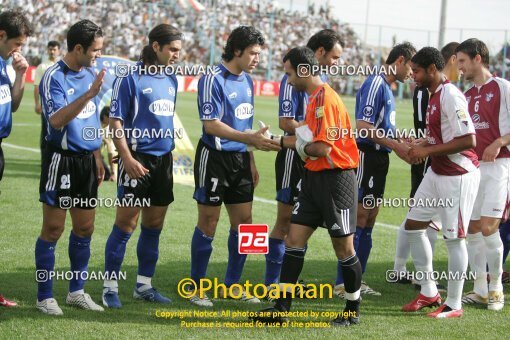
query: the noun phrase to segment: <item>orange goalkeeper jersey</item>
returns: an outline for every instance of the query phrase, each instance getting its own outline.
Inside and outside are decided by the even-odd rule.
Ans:
[[[307,106],[305,122],[313,133],[314,142],[321,141],[331,146],[331,152],[326,157],[320,157],[315,160],[307,159],[306,161],[305,168],[311,171],[318,171],[337,168],[346,169],[352,169],[357,168],[359,160],[358,151],[347,110],[339,95],[327,84],[316,89],[313,94],[309,97],[309,102]]]

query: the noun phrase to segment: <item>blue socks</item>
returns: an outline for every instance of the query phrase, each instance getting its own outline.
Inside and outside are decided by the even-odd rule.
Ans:
[[[191,277],[198,285],[201,278],[205,278],[208,264],[213,249],[212,244],[213,238],[207,236],[196,226],[192,239],[191,246]]]
[[[284,255],[285,251],[285,245],[284,240],[273,238],[269,238],[269,251],[266,255],[266,266],[265,281],[265,285],[268,286],[274,283],[278,283],[279,278]]]
[[[372,235],[373,227],[365,227],[359,237],[358,246],[356,252],[358,258],[361,264],[362,269],[362,273],[365,273],[366,267],[371,250],[372,246]]]
[[[38,238],[36,242],[35,249],[36,275],[37,275],[38,285],[37,299],[40,301],[53,297],[52,288],[52,280],[49,280],[49,273],[54,270],[55,258],[54,251],[55,253],[56,242],[48,242]]]
[[[366,227],[364,228],[357,226],[356,231],[354,235],[354,248],[357,256],[361,264],[363,274],[365,272],[366,266],[372,245],[372,240],[371,236],[373,228]],[[338,262],[337,267],[337,277],[335,285],[342,284],[344,283],[343,270],[340,262]]]
[[[239,282],[247,256],[246,254],[239,254],[238,249],[238,232],[231,229],[228,240],[228,249],[229,255],[226,274],[225,279],[225,284],[228,288],[233,284]]]
[[[90,259],[90,245],[91,237],[80,237],[76,235],[71,231],[69,239],[69,245],[68,249],[70,262],[71,266],[70,265],[72,273],[79,273],[77,278],[74,274],[72,279],[70,280],[69,291],[71,293],[75,292],[84,288],[85,281],[82,277],[81,273],[87,272],[89,259]]]
[[[124,257],[126,249],[126,245],[130,238],[132,234],[130,233],[123,232],[117,225],[113,225],[111,233],[107,241],[105,249],[105,272],[107,272],[110,278],[115,280],[118,278],[120,270]]]
[[[155,269],[159,254],[159,240],[161,232],[161,229],[150,229],[145,227],[141,225],[141,232],[138,241],[137,246],[138,268],[138,275],[149,277],[153,277],[154,275]],[[143,284],[137,283],[137,288]]]

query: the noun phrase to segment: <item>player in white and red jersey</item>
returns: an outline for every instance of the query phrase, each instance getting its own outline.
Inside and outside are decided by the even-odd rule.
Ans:
[[[475,271],[476,277],[473,291],[464,296],[463,302],[487,304],[489,310],[501,310],[504,305],[503,287],[501,282],[502,272],[503,244],[498,230],[505,208],[508,203],[510,175],[510,82],[504,79],[492,76],[488,69],[489,61],[489,52],[485,43],[477,39],[468,39],[460,44],[456,49],[459,68],[463,73],[466,80],[474,82],[474,86],[465,92],[466,99],[476,132],[476,146],[475,150],[480,161],[481,180],[469,226],[467,238],[467,246],[471,271]],[[487,265],[490,278],[490,282],[488,287],[486,271]]]
[[[441,72],[445,63],[440,51],[432,47],[424,47],[412,59],[413,77],[418,86],[426,86],[431,93],[426,115],[426,139],[410,146],[409,157],[414,164],[428,157],[432,159],[431,166],[418,188],[414,198],[423,202],[443,199],[443,204],[413,207],[408,212],[405,223],[405,227],[411,246],[411,252],[416,270],[424,275],[421,281],[421,292],[414,300],[401,309],[406,312],[417,311],[425,307],[440,306],[437,310],[427,315],[434,318],[448,318],[462,316],[461,302],[464,277],[468,262],[465,237],[480,179],[477,157],[474,149],[476,143],[474,126],[468,112],[467,102],[462,92],[449,82]],[[432,250],[426,235],[426,230],[434,214],[439,214],[443,227],[443,234],[448,251],[448,272],[449,276],[446,302],[441,306],[441,299],[432,276]]]

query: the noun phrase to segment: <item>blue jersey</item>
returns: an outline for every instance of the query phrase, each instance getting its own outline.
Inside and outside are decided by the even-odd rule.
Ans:
[[[59,129],[54,129],[49,123],[50,117],[59,110],[75,101],[82,96],[88,91],[95,79],[96,75],[90,68],[83,68],[78,72],[70,69],[62,59],[46,70],[39,85],[39,89],[43,111],[46,119],[48,133],[46,139],[50,144],[57,148],[76,152],[91,151],[97,150],[101,145],[102,141],[99,135],[100,125],[98,106],[100,99],[96,96],[88,102],[79,114],[66,125]]]
[[[8,76],[5,62],[0,56],[0,139],[8,137],[11,131],[12,125],[12,106],[11,87],[11,83]]]
[[[304,91],[296,91],[293,86],[287,83],[288,77],[287,75],[284,75],[282,79],[280,84],[279,97],[279,118],[293,118],[298,122],[304,121],[306,114],[306,110],[308,102],[308,94]],[[328,78],[326,74],[321,74],[321,79],[323,82],[327,82]],[[285,132],[286,136],[288,134]]]
[[[372,124],[375,128],[384,130],[384,137],[392,138],[396,135],[395,126],[395,102],[391,87],[387,82],[382,74],[378,75],[373,75],[367,78],[357,93],[356,98],[356,120],[361,120]],[[357,144],[363,144],[371,146],[376,150],[391,152],[391,149],[385,147],[375,143],[366,137],[366,132],[359,132],[360,137],[356,139]]]
[[[117,77],[113,85],[113,92],[110,107],[110,118],[122,119],[127,142],[131,150],[156,156],[160,156],[166,154],[174,149],[174,124],[173,119],[175,111],[177,88],[178,84],[176,76],[164,74],[154,75],[135,73],[131,73],[126,77]]]
[[[241,131],[252,128],[254,111],[253,82],[250,76],[244,72],[240,75],[231,74],[224,65],[221,64],[215,68],[213,72],[201,77],[198,84],[198,106],[199,116],[202,121],[218,119],[223,123],[236,130]],[[203,128],[202,141],[212,149],[227,151],[246,152],[246,144],[217,137],[206,133],[205,128]]]

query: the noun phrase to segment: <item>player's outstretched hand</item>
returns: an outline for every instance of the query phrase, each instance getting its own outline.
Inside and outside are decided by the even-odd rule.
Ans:
[[[411,149],[408,143],[402,143],[400,142],[396,144],[396,145],[393,149],[399,158],[410,164],[412,164],[412,163],[409,156],[409,152]]]
[[[143,177],[150,171],[143,166],[136,160],[132,157],[128,157],[130,158],[125,160],[123,158],[122,160],[124,164],[124,168],[130,179],[137,179]]]
[[[279,151],[281,148],[278,141],[270,139],[265,135],[269,128],[268,126],[267,126],[250,135],[250,145],[253,145],[256,149],[264,151]]]
[[[12,55],[13,59],[12,66],[16,73],[16,75],[24,75],[28,69],[29,65],[26,59],[18,52],[14,52]]]
[[[88,95],[91,99],[95,97],[99,92],[101,88],[104,81],[104,77],[106,73],[106,69],[102,69],[97,75],[89,90],[88,91]]]

